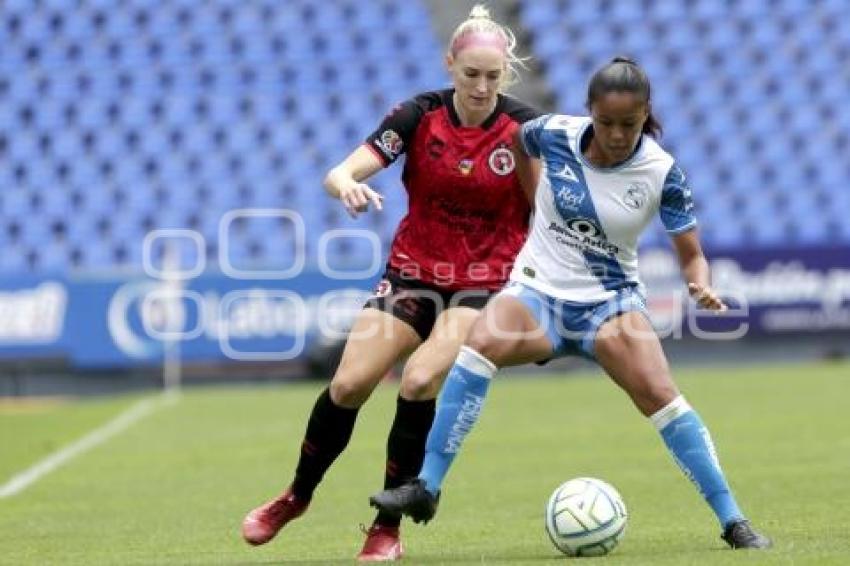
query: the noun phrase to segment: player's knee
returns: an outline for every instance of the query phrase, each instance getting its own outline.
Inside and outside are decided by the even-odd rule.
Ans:
[[[441,383],[440,376],[436,375],[430,368],[417,366],[406,368],[403,372],[400,389],[401,396],[409,400],[424,400],[436,398]]]
[[[658,375],[652,375],[646,374],[640,381],[641,385],[632,392],[632,396],[639,409],[648,416],[663,408],[676,398],[679,394],[677,389],[670,379],[658,379]]]
[[[496,339],[492,330],[493,324],[489,318],[482,315],[474,322],[468,332],[463,344],[477,351],[490,347]]]
[[[511,351],[513,347],[512,343],[508,341],[494,337],[488,333],[477,333],[472,332],[468,337],[465,345],[475,351],[482,356],[498,367],[502,366],[505,359]]]
[[[368,398],[371,392],[371,388],[365,386],[362,380],[347,379],[338,374],[331,382],[330,387],[330,395],[331,399],[336,405],[348,408],[356,408],[361,406]]]

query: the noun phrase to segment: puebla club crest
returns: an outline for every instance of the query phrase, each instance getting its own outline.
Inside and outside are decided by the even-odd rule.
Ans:
[[[488,164],[491,170],[496,174],[500,176],[505,176],[511,173],[515,168],[515,159],[513,153],[508,149],[504,147],[499,147],[492,151],[488,159]]]
[[[648,183],[638,181],[631,184],[628,188],[623,198],[624,203],[631,208],[637,210],[643,207],[647,202],[649,191],[649,187]]]

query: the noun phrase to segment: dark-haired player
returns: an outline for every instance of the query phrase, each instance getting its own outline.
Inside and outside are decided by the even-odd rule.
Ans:
[[[589,83],[587,105],[591,117],[547,115],[523,125],[518,136],[524,149],[519,159],[539,158],[544,165],[535,196],[535,217],[532,231],[516,261],[509,285],[490,302],[476,321],[444,384],[435,421],[429,434],[424,465],[417,478],[400,487],[383,491],[370,500],[383,511],[408,514],[416,521],[429,521],[436,511],[441,485],[462,442],[477,420],[496,369],[558,356],[579,355],[597,362],[657,429],[675,460],[699,490],[718,518],[724,539],[732,548],[766,548],[771,541],[753,529],[739,508],[722,470],[707,428],[677,388],[658,339],[648,319],[637,264],[637,238],[657,213],[673,241],[688,290],[700,307],[720,312],[727,307],[710,286],[709,267],[699,242],[690,189],[679,166],[653,139],[661,130],[651,111],[650,82],[642,69],[631,60],[618,57],[595,73]]]

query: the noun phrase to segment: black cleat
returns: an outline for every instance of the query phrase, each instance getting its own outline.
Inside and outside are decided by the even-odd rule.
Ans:
[[[732,549],[765,549],[772,546],[772,541],[767,537],[759,533],[753,529],[748,520],[741,519],[729,522],[720,537],[729,544]]]
[[[433,518],[437,510],[440,496],[439,491],[435,497],[426,489],[424,481],[416,477],[398,488],[384,490],[374,495],[369,498],[370,505],[384,512],[397,515],[407,515],[416,523],[426,523]]]

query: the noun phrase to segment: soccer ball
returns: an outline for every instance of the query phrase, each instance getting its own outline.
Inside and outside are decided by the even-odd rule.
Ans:
[[[552,494],[547,503],[545,515],[545,528],[555,547],[569,556],[600,556],[612,552],[624,535],[627,521],[627,513],[625,505],[616,489],[604,481],[592,478],[576,478],[568,481],[557,488]]]

